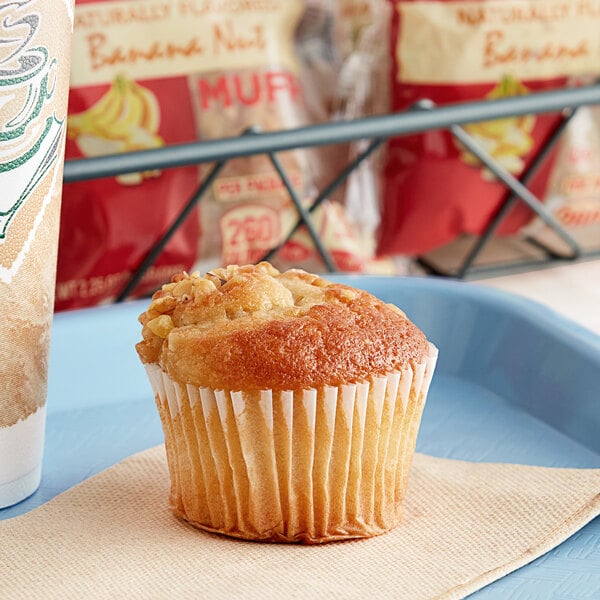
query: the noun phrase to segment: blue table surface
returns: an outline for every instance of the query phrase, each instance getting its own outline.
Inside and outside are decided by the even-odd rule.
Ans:
[[[338,280],[363,288],[402,307],[440,349],[440,359],[420,429],[417,450],[432,455],[477,461],[508,462],[552,466],[600,468],[600,337],[539,305],[508,294],[468,284],[434,279],[336,276]],[[42,484],[34,496],[15,506],[0,511],[0,520],[25,513],[131,454],[162,443],[163,437],[150,386],[133,348],[140,335],[136,316],[147,306],[147,300],[61,314],[55,316],[48,400],[48,416]],[[559,547],[473,595],[479,598],[600,598],[600,519],[596,519]]]

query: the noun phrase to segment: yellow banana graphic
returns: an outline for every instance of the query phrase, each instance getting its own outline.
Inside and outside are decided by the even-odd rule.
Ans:
[[[136,83],[133,88],[133,92],[141,96],[144,107],[144,116],[141,125],[143,128],[154,133],[157,133],[160,123],[160,108],[156,96],[148,89]]]
[[[465,130],[478,142],[481,147],[506,169],[510,172],[516,174],[521,172],[525,164],[523,159],[532,149],[534,141],[530,134],[535,124],[535,117],[531,115],[517,117],[510,117],[484,122],[465,125]],[[503,77],[499,83],[485,98],[495,99],[529,94],[528,88],[515,78],[509,75]],[[472,154],[459,144],[461,160],[470,166],[481,166],[480,161]],[[493,179],[493,175],[486,169],[482,169],[482,176],[487,179]]]
[[[105,128],[118,117],[122,110],[123,100],[123,96],[119,79],[118,77],[106,93],[93,105],[87,111],[77,114],[68,116],[68,130],[70,138],[75,138],[82,133],[89,133],[93,130],[97,130],[102,133]]]
[[[121,110],[116,119],[113,119],[107,127],[110,137],[126,140],[130,138],[133,130],[141,125],[144,112],[144,107],[142,99],[137,95],[132,92],[131,87],[128,83],[124,86],[122,93],[123,101]]]
[[[81,151],[86,156],[96,156],[113,153],[154,148],[164,145],[164,141],[158,133],[160,122],[160,108],[157,99],[150,90],[129,79],[119,75],[115,79],[105,94],[86,111],[68,116],[68,136],[76,140]],[[140,183],[144,178],[160,175],[159,170],[118,176],[117,180],[124,184]]]

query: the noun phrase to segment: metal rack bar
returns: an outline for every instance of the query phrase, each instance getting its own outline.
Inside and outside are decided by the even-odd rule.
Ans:
[[[539,93],[504,99],[462,103],[440,107],[430,111],[409,111],[348,121],[343,121],[281,131],[168,146],[162,148],[90,158],[65,161],[64,182],[71,182],[112,176],[133,172],[186,166],[257,154],[265,154],[304,147],[328,145],[364,139],[388,138],[437,129],[447,129],[451,126],[525,114],[559,112],[565,109],[583,105],[600,103],[600,84],[578,88]]]

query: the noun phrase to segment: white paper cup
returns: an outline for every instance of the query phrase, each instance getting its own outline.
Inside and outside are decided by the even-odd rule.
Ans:
[[[53,310],[67,107],[70,61],[70,46],[73,23],[73,0],[30,0],[26,2],[0,2],[0,226],[0,412],[0,508],[14,504],[35,492],[40,482],[44,436],[49,344]]]
[[[175,514],[206,530],[247,539],[270,541],[316,543],[358,537],[368,537],[388,531],[399,523],[422,412],[437,359],[437,349],[430,344],[429,356],[424,362],[402,371],[371,377],[359,383],[309,390],[233,392],[196,387],[175,382],[155,364],[146,366],[163,425],[171,483],[171,504]]]

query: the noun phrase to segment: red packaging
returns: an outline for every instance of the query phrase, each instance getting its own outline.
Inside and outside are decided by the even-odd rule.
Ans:
[[[567,76],[590,72],[598,62],[598,33],[600,26],[600,5],[596,2],[570,2],[554,0],[475,0],[455,1],[389,0],[392,5],[391,50],[393,61],[391,73],[392,111],[404,111],[420,99],[431,99],[438,105],[539,92],[564,86]],[[385,185],[382,220],[378,248],[380,255],[396,254],[419,255],[451,241],[460,235],[481,233],[507,193],[506,189],[445,131],[433,131],[390,140],[384,175]],[[464,128],[517,178],[532,160],[560,118],[557,114],[509,118]],[[531,219],[531,211],[519,204],[509,215],[497,233],[511,235]],[[535,195],[543,195],[551,164],[548,160],[528,186]]]
[[[305,126],[325,119],[331,90],[321,83],[335,72],[330,31],[333,13],[328,0],[79,0],[76,5],[66,159],[96,156],[239,135],[251,125],[270,131]],[[65,185],[64,193],[56,297],[57,311],[113,301],[156,241],[163,235],[213,165],[132,174]],[[279,176],[265,155],[231,159],[135,290],[134,295],[149,294],[176,271],[195,268],[203,270],[221,264],[254,262],[284,240],[298,215]],[[315,213],[315,223],[339,268],[357,270],[363,267],[363,258],[352,233],[345,226],[343,211],[327,202]],[[282,152],[278,157],[303,203],[310,204],[316,193],[316,184],[331,177],[320,148]],[[280,267],[300,266],[315,271],[324,266],[303,229],[274,259]]]
[[[80,158],[159,147],[163,145],[192,141],[195,137],[193,112],[186,76],[175,76],[171,63],[160,56],[168,51],[170,39],[166,38],[163,43],[139,35],[141,23],[159,26],[172,10],[166,2],[105,2],[77,0],[74,32],[66,159]],[[167,228],[190,197],[198,183],[197,168],[192,167],[126,175],[68,184],[64,186],[60,234],[55,309],[60,310],[89,306],[113,300],[123,288],[150,248]],[[198,220],[190,217],[171,240],[135,290],[136,295],[150,293],[175,271],[190,268],[195,258],[198,233]],[[149,61],[147,52],[155,52],[156,58]]]

